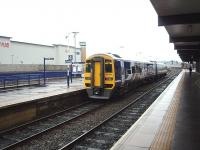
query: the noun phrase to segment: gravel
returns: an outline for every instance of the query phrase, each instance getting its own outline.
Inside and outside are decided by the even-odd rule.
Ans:
[[[58,149],[65,145],[84,133],[97,125],[104,120],[111,116],[111,115],[125,106],[137,97],[144,91],[154,84],[154,83],[139,88],[136,90],[140,92],[136,92],[135,90],[135,94],[131,93],[127,94],[127,98],[121,98],[121,100],[117,99],[114,99],[108,102],[105,106],[98,109],[96,111],[76,120],[71,122],[71,123],[63,125],[59,128],[51,131],[42,135],[43,136],[39,136],[35,139],[20,146],[15,149],[20,150],[34,149],[41,150]]]

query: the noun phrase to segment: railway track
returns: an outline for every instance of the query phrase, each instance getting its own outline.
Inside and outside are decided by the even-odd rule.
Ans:
[[[86,102],[77,106],[62,111],[46,117],[33,121],[29,123],[25,124],[19,126],[6,131],[0,133],[0,149],[4,150],[6,149],[10,149],[19,145],[23,143],[31,140],[36,137],[62,125],[84,115],[85,115],[90,112],[97,108],[102,106],[105,103],[99,102],[93,102],[89,101],[91,102]]]
[[[167,83],[161,87],[153,88],[147,92],[144,92],[147,90],[139,90],[135,92],[134,96],[128,96],[129,101],[124,100],[107,102],[108,103],[101,103],[95,102],[100,106],[93,107],[91,111],[86,112],[85,115],[80,116],[73,119],[69,122],[63,122],[63,117],[57,117],[63,124],[40,133],[37,135],[23,140],[25,141],[19,141],[24,138],[20,138],[19,133],[22,132],[22,135],[28,133],[30,129],[32,132],[32,126],[29,126],[27,130],[15,130],[15,134],[11,134],[12,136],[10,137],[5,134],[0,134],[0,149],[25,149],[23,150],[32,149],[42,149],[40,150],[49,149],[87,149],[90,147],[104,149],[109,149],[109,147],[123,135],[123,134],[140,116],[151,104],[160,93],[164,90],[167,85]],[[121,116],[118,113],[127,107],[132,104],[137,108],[132,108],[127,111],[127,114],[122,112]],[[1,137],[6,140],[7,139],[14,140],[13,144],[7,144],[7,148],[4,141],[2,142]],[[54,119],[49,119],[51,122],[42,124],[47,127],[52,121],[53,125],[55,121]],[[161,82],[160,81],[154,86],[160,85],[165,81]],[[154,90],[154,94],[150,95],[146,94],[149,92],[150,93]],[[174,79],[165,79],[170,82]],[[103,138],[96,139],[97,135]],[[70,116],[69,114],[64,116],[66,118]],[[138,101],[144,101],[143,104]],[[120,124],[120,126],[116,127],[117,124]],[[37,125],[37,129],[41,124]],[[147,102],[146,99],[150,99]],[[110,122],[111,119],[114,122]],[[97,129],[103,129],[98,131]],[[5,144],[3,145],[5,146],[1,145],[1,143]],[[113,116],[118,116],[118,118]],[[95,145],[90,145],[92,143]],[[94,103],[91,104],[94,105]]]
[[[131,127],[146,110],[155,100],[155,97],[159,96],[164,90],[171,81],[175,78],[177,74],[173,75],[172,75],[167,79],[160,83],[141,95],[131,103],[126,106],[111,116],[107,119],[106,119],[93,128],[83,134],[71,142],[67,144],[58,150],[73,149],[77,150],[96,149],[107,149],[111,148],[114,143]]]

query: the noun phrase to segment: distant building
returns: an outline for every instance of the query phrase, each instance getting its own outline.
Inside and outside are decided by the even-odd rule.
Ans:
[[[11,38],[12,37],[0,36],[0,64],[43,64],[43,61],[44,57],[47,58],[54,58],[54,60],[49,61],[45,62],[48,64],[57,65],[63,65],[68,64],[72,62],[74,63],[76,59],[77,64],[78,63],[85,62],[86,49],[86,45],[83,41],[82,44],[81,48],[76,48],[72,46],[69,46],[60,44],[46,45],[30,43],[17,41],[12,41]]]

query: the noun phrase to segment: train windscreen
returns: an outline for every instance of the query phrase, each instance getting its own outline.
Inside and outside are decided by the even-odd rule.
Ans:
[[[112,73],[112,64],[105,64],[105,72],[108,73]]]
[[[91,64],[86,64],[86,72],[89,73],[91,72]]]

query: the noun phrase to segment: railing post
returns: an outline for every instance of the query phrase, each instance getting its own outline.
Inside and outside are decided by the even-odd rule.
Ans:
[[[17,85],[17,89],[18,87],[18,79],[16,79]]]
[[[30,73],[28,76],[28,84],[30,87]]]
[[[38,75],[38,83],[40,86],[40,75]]]
[[[3,79],[4,88],[5,90],[6,83],[5,79]]]
[[[44,85],[46,85],[46,70],[45,61],[45,57],[44,59]]]

